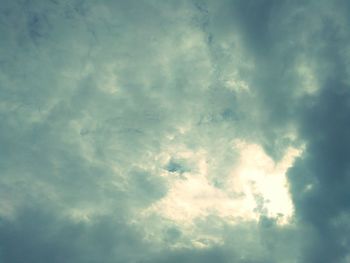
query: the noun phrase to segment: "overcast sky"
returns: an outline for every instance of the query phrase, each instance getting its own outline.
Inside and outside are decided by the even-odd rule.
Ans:
[[[350,263],[350,3],[346,0],[183,0],[90,0],[0,0],[0,263],[321,263]]]

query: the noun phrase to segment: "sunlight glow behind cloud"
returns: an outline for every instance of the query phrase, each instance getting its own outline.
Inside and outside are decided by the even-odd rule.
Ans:
[[[206,217],[213,215],[220,217],[229,222],[234,224],[244,221],[258,221],[261,216],[276,218],[278,224],[288,224],[293,215],[293,205],[290,196],[286,173],[293,163],[294,159],[301,154],[301,149],[289,148],[282,159],[278,163],[271,159],[264,151],[261,146],[238,140],[234,140],[232,150],[238,151],[239,159],[232,166],[231,171],[226,180],[224,185],[218,187],[210,181],[207,166],[208,160],[216,157],[207,155],[206,150],[194,151],[189,150],[181,151],[177,149],[175,158],[183,160],[190,164],[189,172],[180,173],[168,172],[162,175],[169,178],[169,190],[166,196],[145,210],[145,215],[155,213],[181,224],[193,224],[198,217]]]

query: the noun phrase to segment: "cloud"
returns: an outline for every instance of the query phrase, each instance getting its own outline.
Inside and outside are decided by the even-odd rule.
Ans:
[[[3,39],[0,44],[0,261],[9,262],[249,262],[349,262],[349,213],[348,176],[349,62],[348,3],[344,1],[236,1],[123,1],[5,1],[0,12],[0,32]],[[232,214],[238,215],[232,224]]]
[[[147,215],[155,213],[170,219],[180,224],[192,224],[197,218],[215,215],[225,219],[229,222],[235,224],[243,221],[258,220],[262,214],[277,219],[279,224],[286,224],[293,216],[293,205],[290,198],[286,174],[287,169],[292,166],[294,159],[302,153],[296,149],[289,149],[281,162],[275,163],[263,150],[259,145],[249,144],[242,141],[234,141],[231,148],[238,151],[238,157],[235,164],[231,167],[225,179],[222,175],[220,183],[214,180],[209,180],[209,172],[216,172],[210,170],[210,157],[204,150],[197,152],[175,150],[178,155],[186,159],[188,163],[192,163],[191,169],[185,172],[177,170],[165,172],[163,177],[168,178],[169,189],[167,195],[162,198],[145,211]]]

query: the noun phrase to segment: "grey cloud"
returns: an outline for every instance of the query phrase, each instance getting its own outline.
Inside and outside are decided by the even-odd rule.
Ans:
[[[129,228],[117,219],[105,218],[102,217],[95,220],[93,224],[81,223],[76,223],[61,217],[57,211],[37,207],[33,208],[28,207],[22,209],[15,222],[12,221],[2,220],[0,224],[1,232],[0,245],[1,243],[1,259],[5,262],[69,262],[122,262],[129,261],[133,262],[141,257],[141,251],[145,252],[142,243],[132,229]],[[140,252],[131,252],[135,249]]]
[[[308,151],[306,157],[297,162],[295,166],[290,173],[296,206],[299,211],[298,215],[308,224],[315,229],[315,244],[312,250],[307,252],[308,258],[311,262],[326,262],[329,260],[335,260],[342,263],[347,253],[348,235],[347,224],[334,225],[333,222],[343,215],[348,213],[349,209],[349,195],[347,189],[349,184],[347,155],[348,147],[348,137],[346,132],[348,128],[348,102],[349,98],[348,93],[338,82],[331,82],[331,87],[325,87],[323,91],[315,98],[308,101],[307,105],[302,118],[303,122],[302,131],[304,135],[308,140]],[[310,189],[306,190],[309,184]]]

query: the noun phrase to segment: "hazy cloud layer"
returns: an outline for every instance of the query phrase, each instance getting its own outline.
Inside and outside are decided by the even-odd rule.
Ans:
[[[350,4],[346,1],[276,1],[272,0],[212,1],[88,1],[0,0],[0,262],[26,263],[55,262],[132,262],[136,263],[167,262],[309,263],[350,262],[350,161],[350,89],[350,49],[349,18]]]

